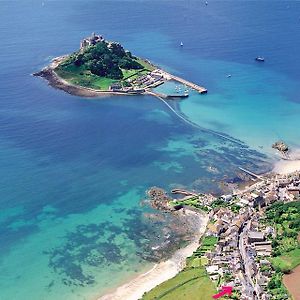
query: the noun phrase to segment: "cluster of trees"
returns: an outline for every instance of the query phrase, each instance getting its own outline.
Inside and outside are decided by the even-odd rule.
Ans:
[[[238,213],[241,208],[241,207],[235,204],[236,203],[231,203],[227,202],[220,198],[219,198],[215,200],[211,203],[210,207],[211,206],[213,208],[217,208],[226,207],[230,208],[230,210],[234,213]]]
[[[280,300],[289,299],[286,288],[285,287],[282,282],[282,273],[276,271],[272,276],[270,282],[269,280],[268,287],[269,291],[272,296],[272,299],[276,300]]]
[[[273,256],[280,256],[283,252],[290,251],[300,246],[297,240],[300,229],[300,201],[295,202],[291,202],[287,203],[277,202],[268,208],[266,212],[267,221],[274,224],[274,222],[277,229],[277,237],[272,242]]]
[[[69,60],[65,62],[65,65],[69,65],[72,64],[78,67],[84,67],[80,69],[85,69],[96,75],[103,77],[107,77],[113,79],[119,79],[123,78],[123,75],[121,69],[143,69],[143,67],[129,51],[125,51],[123,47],[118,43],[108,43],[104,41],[96,44],[96,45],[88,47],[82,51],[77,52],[70,56]]]

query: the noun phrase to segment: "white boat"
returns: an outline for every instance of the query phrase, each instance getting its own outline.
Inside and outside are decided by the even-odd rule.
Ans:
[[[260,56],[259,56],[255,58],[256,61],[263,62],[265,61],[265,58]]]
[[[183,46],[183,42],[181,42],[180,44],[181,48]]]

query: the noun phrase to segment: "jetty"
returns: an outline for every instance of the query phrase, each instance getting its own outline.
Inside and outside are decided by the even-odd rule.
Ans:
[[[171,193],[174,194],[181,194],[187,196],[198,196],[198,194],[194,192],[183,189],[176,188],[176,189],[171,190]]]
[[[207,89],[203,87],[191,82],[179,77],[173,75],[168,73],[168,74],[171,78],[173,80],[181,83],[197,91],[201,94],[205,94],[207,93]]]
[[[183,93],[185,94],[170,94],[166,95],[165,94],[166,98],[170,99],[175,98],[185,98],[189,97],[189,94],[187,93]]]
[[[157,92],[155,91],[147,90],[142,94],[146,94],[150,95],[155,96],[161,99],[178,99],[185,98],[189,97],[189,95],[188,93],[180,94],[166,94]]]
[[[240,170],[252,176],[253,177],[260,179],[264,178],[263,177],[248,170],[241,167],[238,167]]]

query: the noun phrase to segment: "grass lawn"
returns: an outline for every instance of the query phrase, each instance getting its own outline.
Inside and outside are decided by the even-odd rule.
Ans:
[[[132,69],[130,70],[122,69],[123,76],[123,80],[125,80],[129,77],[133,76],[133,75],[138,73],[142,70],[132,70]]]
[[[84,69],[84,67],[78,67],[73,64],[69,64],[71,65],[66,65],[60,66],[54,71],[62,78],[72,84],[84,87],[88,87],[93,89],[104,90],[108,90],[110,85],[115,82],[119,81],[108,78],[98,76],[93,74],[88,70]],[[146,62],[141,59],[136,60],[145,67],[145,69],[139,70],[128,70],[122,69],[123,76],[123,80],[129,77],[133,79],[143,74],[147,74],[150,71],[156,69],[152,65]]]
[[[272,258],[271,261],[273,265],[275,268],[279,268],[282,271],[286,271],[294,269],[296,266],[300,265],[300,248],[296,248],[298,249],[293,250],[282,255],[277,257]]]
[[[76,67],[71,65],[69,66],[65,66],[63,69],[59,68],[55,69],[55,72],[61,77],[72,84],[95,89],[102,90],[108,90],[110,85],[115,82],[117,82],[117,80],[109,79],[111,78],[102,77],[92,74],[90,71],[84,70],[83,71],[81,67]]]
[[[212,282],[206,273],[205,269],[202,267],[198,268],[193,268],[182,271],[173,278],[161,284],[149,292],[144,295],[142,299],[145,300],[159,299],[166,300],[207,300],[212,299],[212,295],[216,294],[216,290]]]
[[[143,67],[144,65],[144,68],[150,71],[152,71],[156,69],[156,68],[147,62],[139,58],[138,57],[137,62],[140,63]]]

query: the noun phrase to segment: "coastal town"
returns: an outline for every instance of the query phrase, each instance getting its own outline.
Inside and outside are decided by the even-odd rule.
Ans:
[[[219,196],[188,191],[180,189],[175,189],[171,192],[177,196],[173,199],[168,197],[163,190],[155,188],[150,190],[148,194],[154,208],[170,211],[202,211],[208,215],[208,223],[199,247],[193,254],[188,267],[193,269],[195,265],[200,266],[215,288],[227,292],[231,299],[252,300],[290,299],[290,295],[282,282],[283,274],[290,272],[290,268],[274,267],[273,258],[280,252],[277,240],[284,230],[267,218],[268,210],[275,203],[288,204],[300,199],[300,171],[284,175],[272,173],[265,175],[259,175],[239,167],[240,171],[247,173],[251,178],[250,183],[245,186],[234,189],[229,193]],[[186,98],[191,90],[198,91],[201,95],[207,93],[206,88],[171,74],[153,65],[150,61],[133,56],[129,51],[125,50],[121,44],[105,40],[103,36],[94,33],[81,41],[79,50],[71,54],[55,58],[50,65],[34,75],[46,78],[52,86],[66,91],[71,94],[82,96],[97,97],[105,94],[116,95],[152,95],[162,100]],[[295,237],[299,232],[298,224],[295,229],[287,230],[288,240],[284,253],[299,249],[300,237]],[[170,80],[182,85],[170,94],[165,94],[154,89]],[[278,150],[283,159],[289,159],[289,148],[284,142],[280,141],[271,145],[274,149]],[[299,205],[295,207],[287,207],[297,211],[292,217],[300,218]],[[297,257],[295,266],[299,264],[299,252]],[[107,70],[103,61],[110,66]]]
[[[300,82],[300,1],[239,1],[235,0],[167,1],[106,1],[68,0],[14,1],[2,0],[0,11],[1,61],[0,144],[1,161],[0,200],[0,300],[300,300],[300,129]]]
[[[275,205],[291,206],[288,211],[287,218],[299,218],[300,172],[299,171],[284,175],[270,173],[264,176],[259,176],[241,189],[235,189],[230,193],[217,197],[210,194],[200,194],[179,189],[174,189],[171,193],[183,196],[182,198],[177,198],[167,201],[159,201],[159,196],[155,198],[154,206],[159,209],[183,210],[190,209],[195,210],[199,209],[205,211],[209,214],[209,221],[202,242],[212,241],[209,246],[200,246],[193,255],[206,270],[207,274],[214,283],[217,288],[228,287],[232,288],[232,293],[230,299],[255,300],[290,299],[289,294],[282,284],[282,273],[289,273],[291,269],[279,270],[272,266],[272,258],[277,250],[273,248],[278,244],[277,240],[281,234],[275,223],[269,222],[267,218],[269,208]],[[294,233],[290,232],[288,236],[295,236],[295,242],[292,246],[288,246],[287,250],[299,249],[299,229],[297,226]],[[292,206],[297,205],[298,210]]]

